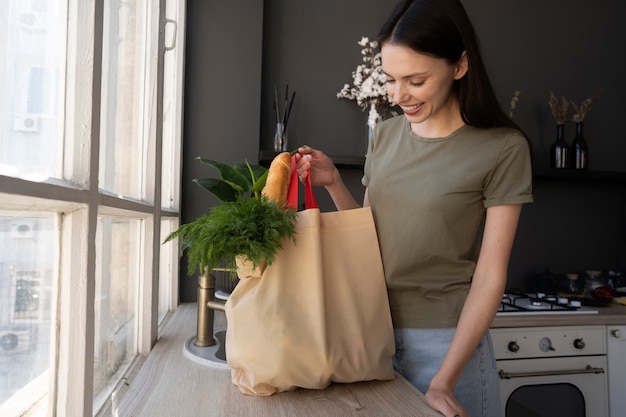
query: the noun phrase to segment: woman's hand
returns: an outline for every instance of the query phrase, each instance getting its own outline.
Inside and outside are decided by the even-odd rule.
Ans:
[[[339,173],[331,159],[321,151],[305,146],[298,149],[296,156],[298,175],[301,182],[306,179],[307,175],[311,175],[311,184],[315,186],[324,186],[328,187],[334,184]]]
[[[328,192],[338,210],[354,209],[360,207],[345,185],[338,170],[330,158],[321,151],[306,146],[298,149],[296,154],[297,168],[300,181],[304,182],[309,174],[313,186],[324,186]]]
[[[438,411],[447,417],[470,417],[463,408],[456,400],[451,390],[430,386],[425,395],[426,401],[429,406],[435,410]]]

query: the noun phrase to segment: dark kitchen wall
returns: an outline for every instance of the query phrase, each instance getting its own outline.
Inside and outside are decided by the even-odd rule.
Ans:
[[[214,0],[188,0],[182,221],[191,221],[216,202],[191,182],[192,178],[212,174],[192,158],[202,156],[227,162],[242,160],[258,161],[258,150],[271,147],[274,124],[272,105],[274,84],[283,95],[286,84],[297,93],[289,127],[289,149],[305,143],[335,156],[363,156],[366,142],[366,118],[353,101],[335,98],[343,84],[352,82],[351,73],[361,60],[358,42],[363,35],[374,39],[382,22],[394,7],[395,1],[365,0],[320,1],[280,0],[219,2]],[[540,1],[463,0],[481,39],[484,56],[499,99],[506,110],[515,91],[522,90],[513,116],[534,143],[537,171],[547,169],[549,148],[557,131],[547,103],[550,91],[578,103],[601,91],[600,97],[585,119],[584,131],[590,150],[590,170],[626,173],[626,140],[621,121],[626,111],[626,89],[621,77],[626,47],[626,4],[618,0],[579,1],[564,0]],[[524,208],[511,261],[509,287],[527,287],[533,276],[549,266],[555,272],[626,268],[626,187],[623,174],[615,181],[540,178],[536,183],[535,203]],[[364,191],[360,184],[361,166],[341,169],[354,195],[360,200]],[[183,264],[181,301],[195,300],[195,279],[186,278]],[[332,210],[332,205],[323,191],[317,193],[323,210]],[[566,140],[571,143],[574,133],[574,123],[566,123]]]
[[[617,0],[581,1],[560,0],[547,2],[536,0],[523,1],[464,0],[481,40],[485,58],[497,93],[506,110],[514,90],[522,90],[513,117],[531,138],[535,148],[535,168],[539,173],[548,167],[549,148],[555,138],[556,126],[547,104],[550,91],[559,97],[563,96],[577,104],[599,92],[600,96],[584,120],[584,134],[589,147],[589,171],[621,172],[617,181],[542,178],[535,179],[534,203],[523,209],[509,270],[509,287],[532,289],[537,275],[547,268],[561,275],[570,272],[582,274],[589,269],[626,269],[626,153],[626,135],[617,120],[626,109],[626,89],[620,68],[626,66],[626,59],[621,51],[626,50],[626,28],[622,20],[626,13],[626,3]],[[575,124],[569,120],[565,127],[566,141],[571,143],[575,133]]]
[[[208,0],[187,0],[187,10],[184,121],[183,144],[181,221],[185,223],[195,220],[217,203],[217,199],[192,182],[192,178],[213,177],[216,171],[194,159],[199,156],[230,164],[245,160],[257,163],[258,156],[260,120],[259,105],[261,98],[261,74],[263,26],[263,2],[255,0],[222,1]],[[181,259],[180,301],[196,300],[197,276],[187,277],[186,258]]]

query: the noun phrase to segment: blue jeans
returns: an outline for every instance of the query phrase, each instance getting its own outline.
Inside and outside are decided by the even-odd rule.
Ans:
[[[423,393],[427,391],[432,378],[439,368],[454,335],[455,329],[423,329],[395,328],[396,353],[394,359],[394,366],[398,372]],[[490,334],[487,333],[473,354],[462,375],[454,391],[455,397],[471,417],[503,417],[503,412],[500,399],[499,382]]]

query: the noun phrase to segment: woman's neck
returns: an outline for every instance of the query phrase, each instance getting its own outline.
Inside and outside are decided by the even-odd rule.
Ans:
[[[422,122],[418,123],[411,123],[411,130],[420,137],[425,138],[439,138],[448,136],[460,128],[465,124],[461,116],[459,105],[457,100],[453,100],[444,108],[440,109],[437,113],[433,114],[428,118]]]
[[[445,138],[466,124],[465,123],[460,116],[458,118],[450,119],[443,121],[439,121],[435,122],[430,120],[430,119],[420,123],[411,123],[411,131],[421,138]]]

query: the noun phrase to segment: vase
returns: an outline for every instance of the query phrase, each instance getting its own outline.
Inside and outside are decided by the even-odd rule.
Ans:
[[[557,136],[555,141],[552,145],[550,149],[550,167],[560,169],[568,167],[569,147],[564,138],[564,124],[557,124]]]
[[[287,151],[288,138],[287,135],[287,125],[280,122],[276,124],[274,136],[274,152],[282,152]]]
[[[370,100],[369,105],[368,117],[367,122],[368,130],[366,152],[368,148],[369,150],[369,145],[372,138],[374,128],[375,128],[378,122],[382,121],[382,116],[378,111],[377,104],[377,100]]]
[[[583,122],[577,122],[576,125],[576,133],[571,146],[571,167],[575,169],[579,169],[584,170],[588,168],[588,150],[586,142],[583,135]]]

